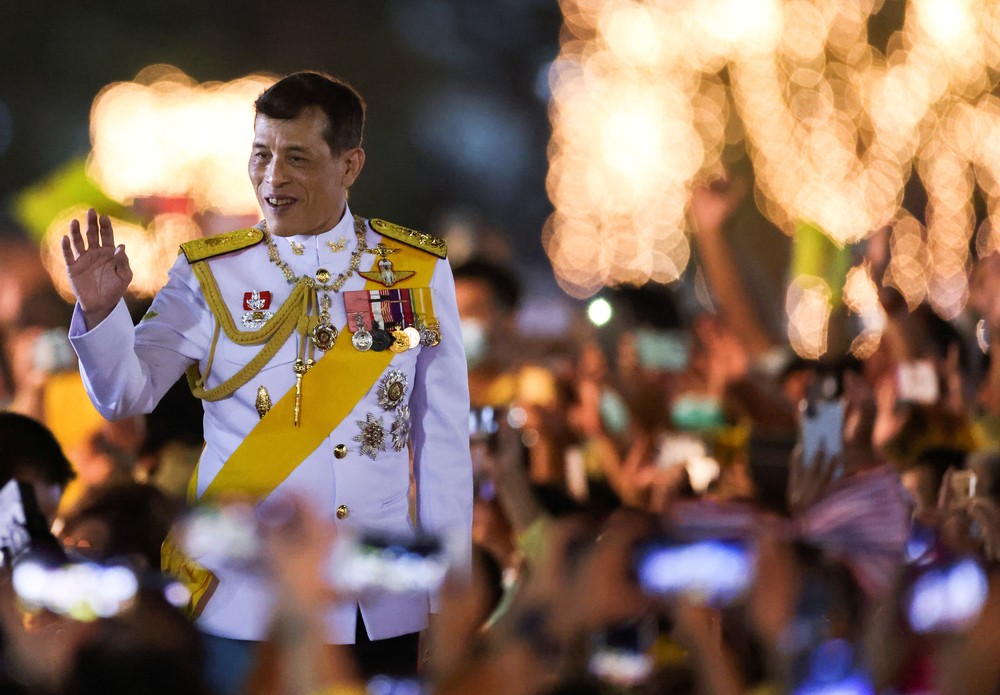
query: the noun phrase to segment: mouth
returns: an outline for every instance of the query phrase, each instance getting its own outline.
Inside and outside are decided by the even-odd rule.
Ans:
[[[290,205],[296,201],[296,198],[285,196],[267,196],[263,199],[271,208],[281,208]]]

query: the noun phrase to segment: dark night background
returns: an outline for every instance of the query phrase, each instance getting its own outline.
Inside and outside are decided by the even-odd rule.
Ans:
[[[227,81],[255,72],[282,74],[301,69],[320,69],[350,80],[368,100],[367,165],[352,193],[352,207],[360,213],[441,234],[458,218],[470,229],[490,230],[510,245],[528,295],[563,302],[539,240],[543,224],[551,209],[545,190],[548,132],[546,69],[556,55],[562,19],[557,0],[337,0],[209,2],[191,0],[111,2],[107,0],[73,2],[0,0],[0,235],[23,234],[10,212],[11,199],[21,190],[89,151],[88,110],[99,90],[110,82],[131,80],[143,67],[161,62],[174,65],[198,81]],[[787,265],[787,240],[752,209],[730,231],[751,286],[774,283],[779,292]],[[891,32],[901,26],[906,2],[887,0],[869,26],[871,43],[883,49]],[[252,122],[233,126],[246,128],[249,147]]]
[[[285,2],[194,2],[15,2],[1,0],[0,15],[0,204],[4,208],[0,233],[18,232],[9,210],[11,196],[71,159],[89,152],[88,115],[93,98],[106,83],[131,80],[140,69],[155,62],[173,64],[198,81],[227,81],[255,72],[285,73],[300,69],[322,69],[353,82],[369,104],[366,170],[351,196],[356,210],[423,229],[440,228],[445,217],[457,214],[496,229],[533,262],[544,262],[539,233],[550,208],[544,189],[548,127],[543,71],[557,53],[561,16],[555,0],[368,0]],[[247,129],[249,143],[252,123],[233,125]]]

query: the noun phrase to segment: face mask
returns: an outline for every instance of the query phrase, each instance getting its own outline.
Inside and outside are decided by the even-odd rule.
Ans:
[[[480,320],[470,319],[462,319],[460,322],[460,329],[467,362],[471,368],[481,363],[485,356],[487,346],[485,325]]]

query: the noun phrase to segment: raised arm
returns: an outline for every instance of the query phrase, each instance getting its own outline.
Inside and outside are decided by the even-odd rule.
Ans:
[[[70,234],[62,238],[62,248],[68,275],[88,329],[92,329],[106,319],[124,295],[133,276],[123,244],[116,246],[111,221],[105,214],[99,217],[93,208],[87,211],[86,240],[82,234],[80,222],[75,219],[70,222]]]

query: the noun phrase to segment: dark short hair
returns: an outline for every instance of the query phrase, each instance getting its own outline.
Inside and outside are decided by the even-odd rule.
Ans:
[[[507,312],[512,312],[518,309],[521,299],[521,285],[515,273],[505,266],[484,258],[473,258],[454,268],[453,273],[455,280],[464,279],[480,281],[487,285],[497,306]]]
[[[45,425],[29,417],[11,412],[0,412],[0,485],[29,471],[35,472],[43,480],[51,484],[57,484],[63,487],[76,476],[60,445],[51,432]]]
[[[314,106],[320,108],[327,117],[328,123],[324,133],[324,138],[330,147],[331,153],[336,154],[362,145],[365,117],[365,104],[359,93],[345,81],[318,72],[304,71],[291,74],[281,79],[260,94],[255,103],[256,114],[276,119],[287,120],[297,118],[305,108]]]

